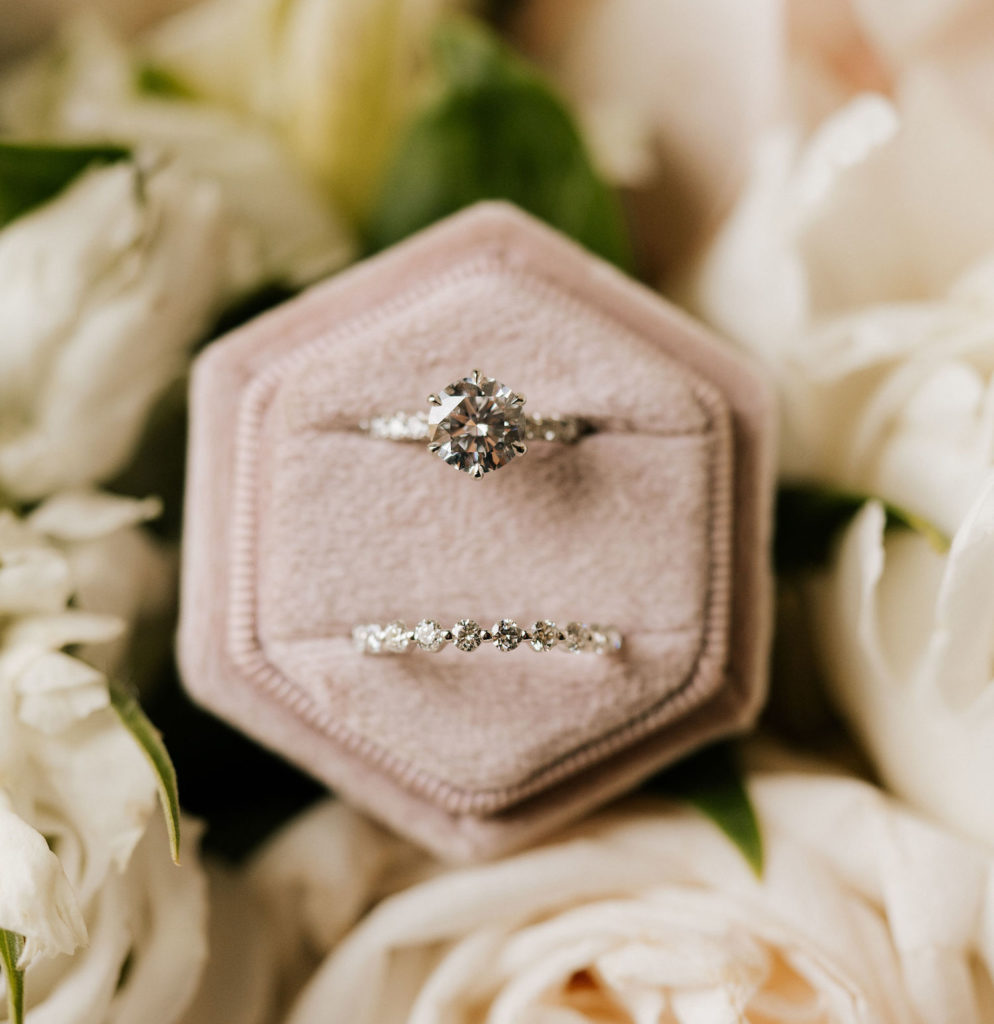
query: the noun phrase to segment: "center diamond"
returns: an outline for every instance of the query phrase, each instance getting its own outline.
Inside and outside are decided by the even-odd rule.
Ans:
[[[449,385],[438,395],[430,396],[428,447],[447,463],[476,477],[503,466],[527,450],[523,442],[525,434],[525,416],[522,410],[525,399],[500,382],[474,371],[472,375]]]

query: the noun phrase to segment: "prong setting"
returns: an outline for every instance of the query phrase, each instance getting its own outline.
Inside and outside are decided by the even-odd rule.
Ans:
[[[539,620],[524,630],[512,619],[497,620],[490,629],[483,628],[477,621],[470,619],[458,620],[451,629],[444,628],[436,620],[425,618],[412,628],[399,621],[390,622],[385,625],[365,624],[354,627],[351,640],[359,653],[373,655],[402,654],[414,651],[437,653],[450,644],[463,653],[472,653],[486,644],[506,653],[525,646],[541,654],[557,648],[570,653],[606,655],[622,650],[622,636],[615,626],[569,622],[564,630],[550,620]]]

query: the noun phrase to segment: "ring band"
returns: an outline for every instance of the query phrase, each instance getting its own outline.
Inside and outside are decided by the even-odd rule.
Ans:
[[[419,413],[402,412],[374,417],[359,424],[360,428],[375,438],[384,440],[426,442],[428,449],[448,464],[477,478],[502,467],[515,458],[527,452],[526,441],[537,440],[569,444],[574,443],[591,428],[586,421],[576,416],[531,416],[522,412],[526,398],[495,379],[474,370],[471,375],[450,384],[439,393],[428,396],[429,409]]]
[[[535,623],[528,629],[522,629],[512,620],[502,619],[487,631],[474,620],[462,619],[450,629],[445,629],[436,620],[422,619],[414,628],[396,620],[385,625],[369,624],[357,626],[351,631],[355,649],[364,654],[401,654],[413,650],[437,652],[449,645],[469,654],[489,642],[500,651],[511,652],[523,644],[538,652],[546,652],[556,647],[571,653],[603,654],[620,651],[623,637],[615,627],[571,622],[562,630],[554,622],[543,620]]]

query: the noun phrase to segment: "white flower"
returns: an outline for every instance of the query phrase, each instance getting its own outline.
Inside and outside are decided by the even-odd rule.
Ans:
[[[749,186],[703,260],[693,283],[693,303],[704,316],[763,359],[779,383],[783,473],[880,496],[931,520],[956,542],[947,560],[930,549],[924,539],[907,533],[884,537],[882,510],[871,505],[853,526],[815,605],[811,630],[825,658],[831,688],[864,740],[883,778],[903,796],[955,826],[994,842],[994,823],[980,779],[993,768],[994,722],[988,712],[991,691],[990,600],[974,574],[984,562],[989,477],[994,465],[994,110],[990,105],[990,62],[980,65],[972,56],[994,40],[994,22],[972,2],[926,2],[900,14],[888,0],[853,4],[848,29],[861,32],[870,50],[844,51],[864,63],[845,66],[820,49],[822,79],[834,73],[842,105],[809,136],[796,126],[769,137],[757,153]],[[849,95],[867,70],[868,53],[877,53],[889,70],[883,94]],[[966,58],[962,75],[952,59],[959,52]]]
[[[217,185],[217,195],[227,214],[245,234],[239,262],[229,257],[225,268],[241,292],[276,281],[299,287],[341,266],[353,256],[353,242],[330,205],[320,196],[296,162],[264,124],[254,123],[206,104],[142,93],[138,87],[139,61],[99,23],[83,19],[66,27],[58,44],[11,74],[0,89],[0,123],[23,137],[133,144],[147,161],[165,154],[187,173]]]
[[[108,872],[86,906],[88,945],[73,956],[32,963],[25,976],[27,1019],[31,1024],[171,1024],[178,1021],[192,998],[206,957],[207,907],[205,876],[196,861],[196,822],[184,820],[183,867],[171,863],[165,830],[160,819],[154,818],[125,865]],[[31,893],[36,912],[43,893]]]
[[[171,865],[164,830],[157,816],[155,777],[135,741],[111,707],[105,673],[63,650],[69,646],[85,652],[120,638],[136,622],[135,584],[149,585],[148,565],[121,541],[136,533],[136,524],[158,511],[157,503],[73,491],[49,499],[24,520],[0,510],[0,862],[0,926],[24,935],[27,998],[32,1024],[174,1021],[193,996],[205,952],[205,892],[188,823],[184,869]],[[87,556],[99,546],[119,559],[110,574],[119,584],[108,588],[91,578]],[[66,607],[71,595],[78,607]]]
[[[0,924],[26,935],[25,959],[69,951],[86,939],[79,911],[92,897],[112,865],[122,869],[141,836],[155,800],[155,782],[139,750],[110,707],[106,678],[98,670],[61,650],[71,644],[103,642],[118,637],[125,627],[121,619],[65,607],[75,584],[68,559],[50,541],[8,511],[0,514],[0,573],[15,572],[24,585],[21,603],[12,592],[0,618],[0,797],[8,813],[22,820],[18,829],[8,820],[7,834],[22,833],[17,859],[9,848],[5,864],[8,877],[25,881],[29,873],[52,871],[51,856],[73,877],[71,890],[63,878],[44,887],[41,900],[16,885],[0,904]],[[45,938],[60,921],[75,920],[71,943],[57,945]],[[35,919],[9,924],[13,902],[30,896]]]
[[[829,683],[888,784],[905,798],[943,821],[994,846],[994,822],[989,781],[994,775],[994,540],[994,476],[990,476],[956,534],[948,557],[936,553],[922,537],[910,532],[885,533],[884,512],[878,504],[869,504],[848,529],[831,570],[816,586],[814,608]]]
[[[162,502],[153,498],[140,500],[88,490],[64,491],[46,500],[31,513],[27,521],[34,531],[46,537],[62,554],[71,577],[76,606],[86,611],[116,618],[122,627],[116,637],[103,637],[78,649],[79,657],[113,678],[125,673],[129,681],[144,687],[143,671],[155,668],[170,644],[176,592],[176,552],[151,537],[148,531],[138,528],[145,522],[159,517]]]
[[[418,95],[418,73],[424,61],[429,32],[440,12],[453,0],[210,0],[160,25],[148,43],[153,58],[201,96],[252,115],[277,127],[300,162],[325,184],[338,205],[353,218],[360,217],[375,194],[385,164]]]
[[[168,384],[184,371],[190,348],[233,294],[230,273],[239,246],[214,186],[194,181],[171,167],[147,173],[127,162],[87,173],[58,198],[0,230],[0,305],[5,340],[0,348],[0,490],[22,499],[35,499],[65,488],[104,479],[118,471],[132,454],[150,406]]]
[[[905,76],[897,105],[879,96],[861,96],[831,118],[803,146],[781,134],[759,150],[752,182],[701,265],[694,284],[693,304],[705,317],[764,359],[778,380],[783,414],[783,472],[879,494],[932,519],[950,534],[955,530],[991,462],[991,378],[994,355],[994,136],[954,99],[937,76]]]
[[[530,0],[518,6],[516,36],[525,49],[540,61],[581,114],[598,164],[616,181],[639,188],[642,195],[633,218],[638,242],[657,263],[671,264],[697,244],[732,201],[748,167],[748,157],[755,138],[775,114],[781,77],[782,4],[765,0],[744,5],[733,0],[699,0],[693,4],[672,0]]]
[[[356,1024],[460,1024],[485,1020],[492,1024],[672,1021],[687,1024],[715,1021],[829,1021],[855,1024],[977,1024],[990,1019],[994,958],[987,942],[994,919],[991,855],[913,816],[867,784],[847,778],[792,771],[754,773],[749,786],[763,825],[768,853],[764,880],[758,882],[739,854],[712,824],[691,812],[644,800],[601,814],[542,847],[488,865],[447,871],[422,859],[419,870],[408,863],[407,875],[421,880],[386,897],[335,947],[293,1007],[286,1024],[322,1024],[332,1017]],[[384,858],[383,840],[354,817],[318,811],[300,827],[313,831],[322,814],[328,850],[357,845],[352,862],[376,865],[339,887],[286,885],[285,895],[303,892],[309,920],[339,912],[338,900],[377,897],[398,884],[396,857]],[[326,857],[312,841],[313,873],[327,878]]]

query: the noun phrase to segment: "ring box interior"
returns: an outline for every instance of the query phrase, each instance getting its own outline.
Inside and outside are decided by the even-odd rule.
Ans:
[[[770,598],[768,555],[773,436],[770,393],[755,372],[731,349],[647,290],[513,207],[489,202],[472,208],[305,293],[210,346],[196,363],[193,382],[180,644],[184,683],[201,703],[313,774],[377,818],[449,860],[474,860],[521,847],[618,794],[695,747],[748,727],[764,698]],[[586,416],[597,428],[573,445],[531,442],[526,455],[478,480],[457,471],[418,445],[373,438],[356,427],[372,415],[426,408],[426,396],[476,369],[527,395],[527,413]],[[424,619],[449,625],[468,617],[487,627],[496,620],[612,623],[624,637],[622,651],[603,655],[482,649],[374,657],[355,650],[350,633],[356,624]]]

